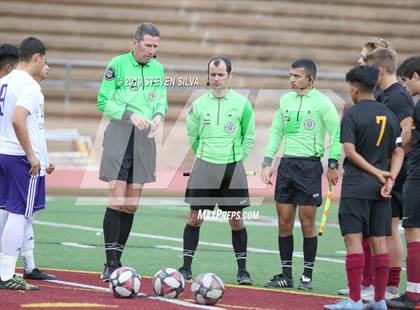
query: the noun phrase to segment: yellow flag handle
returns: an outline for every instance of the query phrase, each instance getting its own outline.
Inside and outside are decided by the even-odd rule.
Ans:
[[[319,231],[318,235],[321,236],[325,231],[326,227],[326,223],[328,216],[329,210],[333,196],[333,189],[330,189],[327,194],[326,200],[324,204],[324,208],[321,220]]]

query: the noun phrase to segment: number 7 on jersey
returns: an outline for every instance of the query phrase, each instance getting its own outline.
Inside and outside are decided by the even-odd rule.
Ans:
[[[385,116],[376,116],[376,122],[377,124],[381,124],[381,127],[378,139],[376,145],[377,146],[379,146],[383,137],[384,132],[387,120],[387,117]]]

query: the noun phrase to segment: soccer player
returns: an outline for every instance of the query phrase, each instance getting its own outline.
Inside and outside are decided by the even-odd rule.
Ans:
[[[21,278],[15,275],[16,260],[20,250],[26,245],[29,251],[33,251],[33,230],[32,225],[34,213],[45,208],[45,173],[50,173],[54,170],[54,166],[48,164],[48,157],[45,134],[44,108],[44,98],[38,82],[47,77],[49,67],[46,62],[46,46],[37,38],[30,37],[23,40],[19,48],[19,62],[17,68],[0,80],[0,168],[3,174],[2,184],[7,191],[6,210],[9,214],[3,231],[2,242],[2,256],[0,276],[0,288],[18,290],[33,290],[39,288],[28,284]],[[30,262],[24,260],[25,265],[24,278],[32,278],[41,271],[34,269],[33,254]],[[32,272],[26,273],[29,267],[33,267]]]
[[[331,100],[315,88],[316,66],[311,59],[299,59],[292,64],[290,70],[290,82],[292,91],[282,96],[270,130],[269,142],[266,148],[262,165],[262,181],[266,184],[272,184],[270,179],[273,173],[271,165],[283,139],[284,142],[284,153],[278,169],[275,191],[275,198],[279,223],[278,244],[283,272],[265,283],[265,287],[293,287],[292,260],[294,244],[293,235],[294,222],[297,206],[299,206],[299,217],[303,233],[304,271],[297,289],[308,290],[312,289],[312,277],[317,249],[317,236],[315,228],[315,217],[317,208],[322,202],[322,180],[323,168],[320,160],[324,155],[324,146],[325,134],[327,130],[330,140],[330,146],[327,177],[331,188],[338,180],[338,163],[341,153],[341,145],[339,141],[339,119],[338,114]]]
[[[412,99],[403,86],[397,79],[396,72],[397,63],[395,51],[387,48],[379,48],[365,55],[367,64],[373,64],[379,66],[380,72],[378,82],[378,87],[383,90],[383,94],[380,98],[380,102],[389,108],[396,116],[400,125],[405,153],[405,159],[402,167],[394,186],[391,199],[392,211],[392,236],[387,237],[387,241],[390,254],[390,269],[386,295],[387,299],[395,298],[399,296],[398,286],[400,281],[400,276],[402,261],[403,250],[401,238],[399,232],[399,222],[402,218],[403,214],[403,204],[402,195],[403,187],[407,174],[407,161],[410,156],[409,143],[410,145],[411,127],[412,121],[411,117],[414,109],[414,105]]]
[[[351,69],[346,75],[346,81],[351,85],[351,97],[355,104],[345,112],[341,125],[341,136],[340,140],[344,146],[345,159],[344,164],[344,171],[339,210],[339,224],[347,248],[346,263],[346,268],[349,290],[349,297],[331,305],[326,305],[324,309],[364,309],[361,297],[361,284],[364,262],[364,258],[362,242],[363,235],[368,236],[374,255],[374,277],[375,295],[374,300],[367,305],[366,309],[387,309],[384,297],[387,283],[389,268],[389,256],[385,236],[391,235],[391,216],[392,212],[389,198],[393,185],[401,167],[404,155],[398,122],[394,114],[386,107],[375,100],[373,92],[378,79],[379,69],[372,66],[362,65]]]
[[[238,285],[252,285],[253,283],[250,275],[246,269],[247,249],[247,232],[243,220],[243,209],[250,205],[247,179],[243,163],[253,148],[255,137],[254,115],[251,103],[244,97],[229,87],[232,76],[232,65],[230,59],[220,56],[215,56],[208,62],[208,83],[210,90],[195,100],[192,105],[187,117],[187,128],[188,138],[196,157],[194,165],[187,185],[185,201],[190,204],[191,208],[183,236],[183,265],[179,270],[186,279],[191,279],[192,275],[191,268],[193,257],[199,241],[200,227],[204,219],[198,215],[204,210],[214,210],[216,203],[220,210],[228,212],[228,218],[232,231],[232,243],[238,267],[237,280]]]
[[[36,266],[33,253],[34,245],[34,235],[32,227],[25,230],[25,234],[21,250],[22,259],[24,264],[24,279],[45,280],[54,280],[56,277],[39,270]],[[0,48],[0,79],[7,75],[17,66],[19,55],[19,51],[15,46],[8,44],[3,44]],[[6,186],[2,185],[7,183],[4,179],[4,176],[0,167],[0,259],[1,261],[2,252],[1,239],[3,234],[3,230],[8,216],[8,212],[4,210],[6,206],[7,196],[8,195]],[[34,75],[33,78],[38,82],[44,79]],[[48,69],[46,64],[43,69],[44,70]]]
[[[160,31],[156,25],[148,23],[139,25],[132,40],[132,50],[128,53],[113,58],[108,65],[99,91],[97,103],[99,111],[103,112],[110,122],[104,134],[103,150],[99,178],[109,184],[109,203],[104,216],[103,224],[106,259],[105,268],[100,278],[104,281],[108,281],[112,272],[121,265],[120,259],[131,230],[143,184],[155,181],[156,157],[156,148],[154,138],[160,127],[168,107],[164,77],[164,70],[162,65],[155,59],[160,39]]]
[[[420,181],[420,99],[416,104],[412,118],[413,119],[412,126],[411,143],[412,149],[410,158],[408,160],[408,167],[407,178],[403,188],[403,214],[402,225],[404,228],[405,237],[407,245],[407,256],[406,260],[407,276],[407,288],[406,293],[397,298],[391,300],[387,300],[387,304],[390,308],[409,309],[415,309],[420,303],[420,270],[419,266],[420,258],[420,199],[419,195]],[[416,96],[420,95],[420,56],[413,56],[405,60],[399,67],[396,74],[401,78],[408,93],[412,96]]]
[[[368,237],[363,237],[363,250],[365,257],[365,266],[363,271],[362,288],[361,295],[363,300],[370,301],[374,300],[374,287],[373,285],[374,281],[373,274],[374,276],[373,265],[373,257]],[[366,65],[366,55],[379,48],[387,48],[394,52],[395,50],[391,43],[382,38],[373,38],[363,44],[360,56],[357,62],[360,65]],[[390,271],[389,287],[390,285],[390,293],[386,294],[387,298],[392,291],[394,285],[398,286],[399,280],[399,268],[395,268]],[[383,90],[377,86],[374,90],[374,95],[377,101],[381,102],[383,95]],[[349,295],[349,288],[337,290],[339,295]],[[400,255],[397,250],[397,253],[391,252],[390,256],[396,255],[396,256]],[[393,277],[395,273],[397,276]]]

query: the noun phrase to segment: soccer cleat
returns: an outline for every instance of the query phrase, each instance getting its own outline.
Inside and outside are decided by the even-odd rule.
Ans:
[[[370,301],[369,303],[364,305],[364,309],[367,310],[386,310],[388,309],[386,304],[385,299],[383,299],[379,301]]]
[[[252,278],[251,277],[249,273],[245,270],[238,270],[237,277],[237,281],[238,285],[245,285],[252,286],[253,284]]]
[[[192,273],[190,269],[188,269],[183,266],[181,267],[180,267],[178,271],[181,273],[185,280],[191,280],[192,278]]]
[[[312,283],[312,279],[303,275],[302,275],[299,286],[298,287],[299,290],[312,290],[313,288]]]
[[[389,286],[386,288],[385,295],[385,299],[391,299],[398,298],[400,296],[399,292],[398,287],[394,286]]]
[[[1,281],[0,279],[0,289],[19,290],[29,291],[32,290],[39,290],[39,287],[34,285],[29,284],[22,278],[14,274],[13,278],[10,279],[6,281]]]
[[[337,301],[337,303],[324,306],[324,309],[329,310],[363,310],[364,308],[363,303],[361,299],[357,302],[354,301],[350,298],[347,298]]]
[[[276,288],[292,288],[293,286],[293,278],[291,278],[282,274],[277,274],[279,275],[275,275],[271,280],[267,281],[264,285],[265,287]]]
[[[33,272],[28,273],[24,272],[23,277],[23,279],[40,280],[55,280],[58,278],[54,275],[52,275],[41,271],[37,268],[35,268],[31,271]]]
[[[402,309],[410,309],[415,310],[416,308],[416,306],[420,306],[420,300],[416,303],[417,302],[411,300],[407,298],[406,294],[404,294],[396,298],[388,300],[386,300],[386,303],[389,308]]]
[[[109,282],[111,274],[118,268],[117,264],[109,264],[111,265],[104,264],[104,270],[100,278],[103,282]]]

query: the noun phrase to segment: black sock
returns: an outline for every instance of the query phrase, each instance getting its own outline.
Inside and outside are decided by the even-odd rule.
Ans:
[[[131,230],[133,224],[134,214],[123,212],[121,212],[120,219],[120,225],[121,225],[119,237],[118,242],[118,246],[116,254],[117,260],[117,261],[120,265],[120,260],[125,246],[129,237]]]
[[[239,230],[232,230],[232,243],[236,258],[239,270],[244,270],[246,269],[247,249],[247,231],[245,227]]]
[[[281,261],[283,275],[292,278],[292,259],[294,247],[294,244],[293,235],[290,235],[286,237],[278,237],[278,243]]]
[[[103,229],[104,235],[105,249],[107,265],[116,266],[118,261],[116,255],[117,252],[116,249],[118,246],[118,238],[120,234],[120,216],[121,212],[107,207],[105,214],[103,222]]]
[[[183,267],[190,270],[195,251],[197,247],[199,241],[199,237],[200,227],[195,227],[188,224],[187,223],[184,230],[183,239],[183,245],[184,249],[183,254]]]
[[[304,260],[304,270],[303,275],[307,277],[312,278],[312,274],[317,250],[317,236],[310,238],[304,238],[303,244]]]

